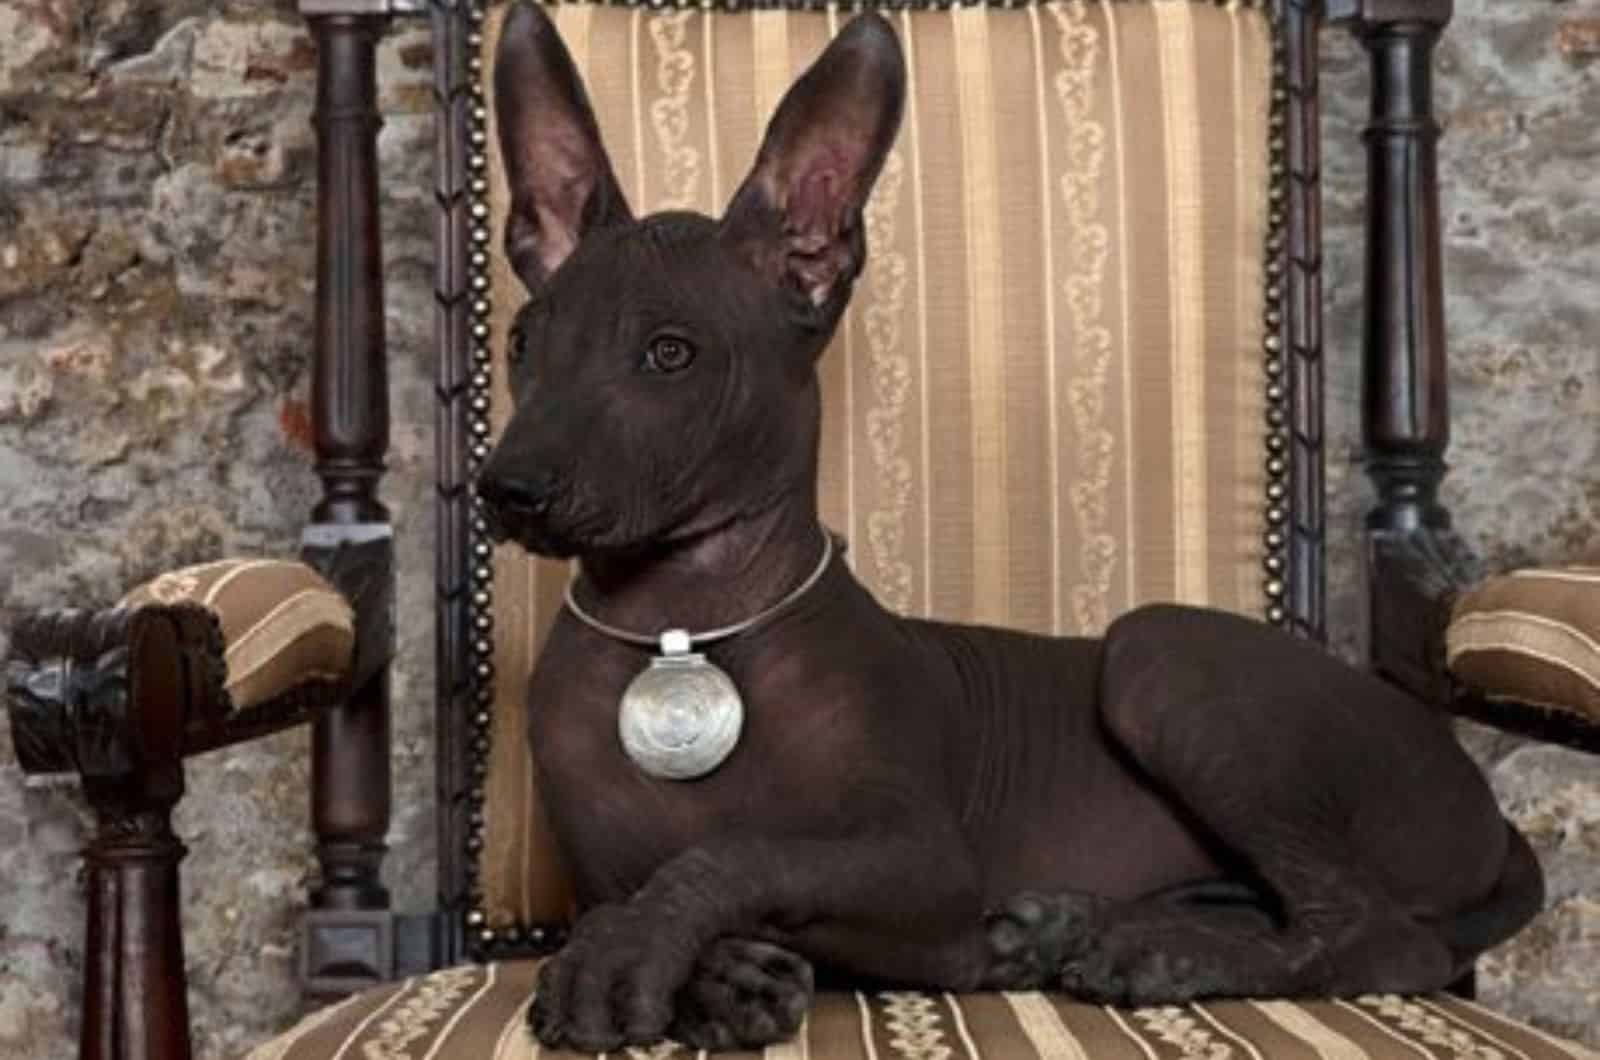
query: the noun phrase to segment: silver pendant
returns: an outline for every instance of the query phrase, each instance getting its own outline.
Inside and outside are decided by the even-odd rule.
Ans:
[[[652,659],[648,668],[632,679],[621,699],[618,726],[620,739],[629,758],[647,774],[663,779],[686,780],[710,774],[731,754],[739,739],[743,718],[743,702],[729,675],[697,653],[690,652],[691,640],[684,630],[671,630],[661,636],[661,655]]]

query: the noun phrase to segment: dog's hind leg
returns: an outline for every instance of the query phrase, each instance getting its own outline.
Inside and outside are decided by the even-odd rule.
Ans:
[[[1105,1003],[1142,1005],[1182,1003],[1202,997],[1341,995],[1370,991],[1407,993],[1440,989],[1454,977],[1455,961],[1437,933],[1404,914],[1369,881],[1319,858],[1291,865],[1286,860],[1263,859],[1263,870],[1285,906],[1281,922],[1263,905],[1194,902],[1164,895],[1118,903],[1086,903],[1082,895],[1062,894],[1043,898],[1057,922],[1079,918],[1079,930],[1047,944],[1046,952],[1059,960],[1053,983],[1082,998]],[[1015,917],[1016,902],[1008,904],[1007,915]]]
[[[1483,901],[1440,922],[1437,929],[1464,970],[1479,953],[1510,938],[1542,908],[1545,892],[1543,876],[1537,857],[1525,837],[1506,821],[1507,849],[1499,879]]]
[[[1415,887],[1403,903],[1395,894],[1393,866],[1378,864],[1350,820],[1368,808],[1326,746],[1345,734],[1311,723],[1300,733],[1285,730],[1297,713],[1259,695],[1200,694],[1179,675],[1121,686],[1113,674],[1101,704],[1103,722],[1152,786],[1166,794],[1267,896],[1272,915],[1234,905],[1154,898],[1118,903],[1093,912],[1075,946],[1062,953],[1060,984],[1073,993],[1100,1001],[1141,1004],[1176,1003],[1204,996],[1339,995],[1371,991],[1413,992],[1441,989],[1454,978],[1460,961],[1425,915],[1453,910],[1456,900]]]
[[[1096,999],[1157,1003],[1203,996],[1320,995],[1441,990],[1487,940],[1515,931],[1537,902],[1538,867],[1529,860],[1515,873],[1505,823],[1481,774],[1455,743],[1445,719],[1381,680],[1338,662],[1317,646],[1239,617],[1168,605],[1132,611],[1115,622],[1105,636],[1098,692],[1099,721],[1143,785],[1163,795],[1201,841],[1272,899],[1276,922],[1270,929],[1229,909],[1175,909],[1172,902],[1132,900],[1093,915],[1076,950],[1063,957],[1061,984]],[[1486,908],[1493,913],[1477,931],[1452,931],[1463,916]]]
[[[1081,892],[1022,893],[986,913],[984,924],[992,958],[983,984],[989,989],[1013,990],[1047,988],[1061,984],[1064,969],[1084,963],[1096,952],[1097,941],[1130,913],[1156,937],[1170,938],[1172,931],[1196,930],[1214,945],[1220,939],[1258,940],[1276,930],[1276,921],[1269,902],[1256,890],[1221,880],[1175,887],[1131,902],[1118,902]]]
[[[1288,837],[1269,855],[1255,857],[1273,894],[1231,883],[1176,889],[1120,903],[1077,892],[1019,895],[985,917],[992,961],[985,979],[986,988],[1014,990],[1057,986],[1085,1000],[1113,1004],[1177,1004],[1203,997],[1343,995],[1366,992],[1422,992],[1440,989],[1457,975],[1458,962],[1439,933],[1405,914],[1368,878],[1333,859],[1296,853],[1300,845]]]

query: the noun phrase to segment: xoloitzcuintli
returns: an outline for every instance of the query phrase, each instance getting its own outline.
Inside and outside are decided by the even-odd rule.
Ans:
[[[593,621],[643,634],[738,625],[819,578],[760,625],[706,649],[743,695],[744,729],[727,760],[699,780],[662,779],[639,768],[618,743],[618,700],[656,653],[585,624],[569,606],[558,615],[531,679],[529,720],[542,794],[582,908],[568,944],[545,966],[529,1022],[543,1043],[598,1051],[670,1037],[703,1048],[763,1045],[797,1030],[818,972],[936,989],[1054,987],[1094,1001],[1147,1004],[1210,997],[1439,990],[1536,913],[1543,892],[1539,865],[1438,712],[1309,643],[1247,618],[1181,606],[1144,606],[1115,620],[1101,639],[1065,639],[903,618],[884,610],[826,547],[818,516],[819,386],[815,369],[864,264],[863,206],[898,128],[906,77],[890,25],[873,14],[852,19],[781,101],[750,172],[719,219],[677,210],[635,220],[616,181],[578,74],[550,19],[525,1],[509,10],[494,65],[495,108],[511,201],[504,250],[530,294],[508,338],[515,410],[476,485],[495,533],[541,555],[581,560],[573,599]]]

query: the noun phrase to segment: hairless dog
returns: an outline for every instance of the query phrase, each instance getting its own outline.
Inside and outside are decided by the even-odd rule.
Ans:
[[[493,533],[539,555],[579,558],[581,571],[530,679],[532,749],[555,835],[574,877],[581,913],[566,948],[545,965],[529,1022],[543,1043],[596,1051],[672,1037],[698,1048],[756,1047],[794,1033],[810,1002],[814,971],[942,990],[1054,988],[1100,1002],[1151,1004],[1205,997],[1434,991],[1461,975],[1480,951],[1512,935],[1542,903],[1540,867],[1438,712],[1310,644],[1245,617],[1181,606],[1145,606],[1114,620],[1101,639],[1060,638],[902,618],[885,610],[853,577],[817,517],[819,387],[815,370],[864,263],[863,207],[899,125],[906,76],[890,25],[872,14],[852,19],[781,101],[750,171],[719,219],[677,210],[635,219],[615,178],[578,73],[547,15],[526,1],[509,9],[494,66],[494,100],[511,201],[504,249],[529,293],[508,340],[515,409],[477,484]],[[721,742],[683,759],[705,728]]]

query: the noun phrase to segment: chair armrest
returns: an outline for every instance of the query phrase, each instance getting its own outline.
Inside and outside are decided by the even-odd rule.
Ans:
[[[1446,663],[1455,686],[1451,706],[1457,712],[1513,732],[1590,751],[1600,751],[1600,566],[1519,569],[1490,577],[1460,593],[1453,602],[1445,635]]]
[[[193,602],[138,607],[46,611],[25,615],[13,633],[13,654],[6,667],[8,708],[18,764],[29,774],[80,773],[85,779],[124,776],[161,761],[177,761],[201,752],[258,738],[305,721],[345,697],[349,679],[305,681],[261,703],[237,710],[224,687],[225,653],[223,634],[215,613]]]
[[[1594,712],[1595,692],[1574,695],[1560,687],[1562,681],[1577,680],[1577,671],[1600,672],[1600,651],[1591,648],[1600,635],[1600,603],[1587,604],[1583,620],[1569,614],[1540,615],[1547,609],[1513,583],[1555,572],[1531,572],[1487,578],[1480,562],[1450,529],[1419,527],[1406,530],[1373,530],[1368,537],[1373,640],[1370,651],[1374,668],[1386,678],[1450,712],[1516,735],[1600,754],[1600,713]],[[1532,622],[1540,636],[1560,635],[1560,626],[1569,627],[1564,639],[1584,655],[1581,665],[1555,659],[1551,645],[1532,644],[1505,623]],[[1481,664],[1499,654],[1501,677]],[[1487,640],[1467,634],[1493,625]],[[1495,613],[1464,617],[1463,612],[1493,609]],[[1600,601],[1599,580],[1592,590]]]
[[[383,672],[392,650],[388,538],[307,542],[303,565],[223,561],[164,575],[129,594],[120,605],[98,610],[65,609],[25,615],[15,629],[6,670],[7,698],[19,765],[29,774],[79,772],[86,777],[127,772],[140,762],[168,755],[177,760],[227,745],[252,740],[313,719]],[[328,651],[297,653],[278,662],[272,682],[238,686],[244,697],[236,702],[228,681],[230,648],[239,649],[240,661],[262,662],[259,641],[279,650],[298,633],[321,633],[305,620],[293,626],[292,611],[320,605],[322,615],[349,607],[331,666]],[[281,570],[290,572],[290,584],[273,586]],[[236,642],[230,645],[225,626],[232,626]]]

